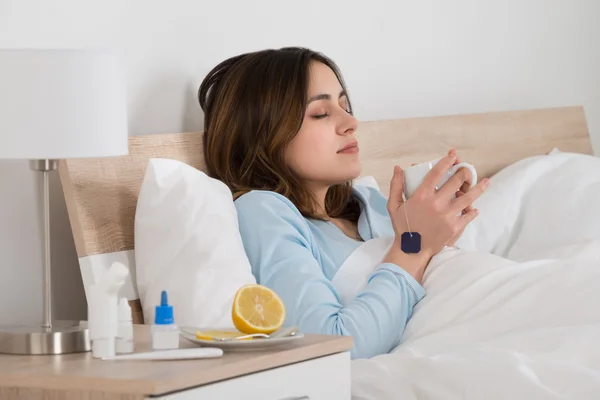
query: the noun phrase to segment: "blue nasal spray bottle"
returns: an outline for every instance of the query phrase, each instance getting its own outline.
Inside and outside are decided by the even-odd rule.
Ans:
[[[154,323],[151,328],[152,338],[152,346],[154,350],[171,349],[175,349],[179,348],[179,327],[175,324],[173,310],[173,306],[169,305],[167,292],[163,290],[161,293],[161,298],[160,305],[155,307],[155,318]]]

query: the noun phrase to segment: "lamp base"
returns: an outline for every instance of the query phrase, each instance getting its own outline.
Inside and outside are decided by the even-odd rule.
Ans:
[[[55,321],[51,328],[44,328],[40,326],[0,326],[0,353],[9,354],[36,355],[56,355],[70,353],[86,352],[91,350],[89,331],[86,326],[81,326],[79,321]]]

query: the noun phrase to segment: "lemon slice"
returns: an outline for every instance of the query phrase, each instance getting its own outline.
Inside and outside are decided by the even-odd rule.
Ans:
[[[223,340],[236,339],[241,336],[246,335],[242,332],[236,331],[228,331],[214,330],[212,331],[196,331],[195,335],[197,339],[201,340],[210,341],[208,340],[216,341]],[[239,340],[252,340],[252,336],[247,338],[237,339]]]
[[[286,314],[284,304],[278,295],[272,290],[265,286],[257,284],[249,284],[241,287],[236,293],[233,304],[232,311],[232,317],[235,327],[240,331],[247,334],[260,333],[269,334],[280,328],[284,323]]]

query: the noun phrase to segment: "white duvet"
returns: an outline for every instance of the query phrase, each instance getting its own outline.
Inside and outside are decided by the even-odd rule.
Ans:
[[[600,213],[595,209],[600,203],[600,160],[592,157],[557,154],[543,159],[530,161],[519,169],[520,177],[511,181],[522,186],[532,176],[511,215],[503,215],[501,220],[480,222],[476,229],[485,229],[485,223],[504,223],[495,236],[471,234],[469,243],[474,244],[479,236],[484,238],[489,248],[482,250],[475,249],[447,250],[434,257],[422,281],[427,294],[417,305],[400,344],[391,353],[366,360],[353,360],[352,365],[352,392],[355,399],[579,399],[600,399]],[[336,277],[340,292],[356,290],[356,259],[364,263],[365,255],[358,251],[349,258]],[[371,264],[375,265],[382,256],[380,250],[371,250]],[[571,191],[549,198],[560,189]],[[489,202],[488,206],[498,207],[505,202]],[[482,213],[494,211],[483,203]],[[573,191],[585,196],[577,202]],[[522,175],[525,169],[536,174]],[[508,190],[516,191],[514,187],[501,188]]]

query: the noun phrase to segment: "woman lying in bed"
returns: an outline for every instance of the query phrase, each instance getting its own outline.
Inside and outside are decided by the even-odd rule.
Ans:
[[[356,132],[357,124],[341,74],[333,62],[321,54],[303,48],[286,48],[245,54],[225,60],[214,68],[202,82],[199,92],[200,104],[205,114],[204,154],[209,174],[227,184],[234,194],[242,239],[257,282],[277,291],[287,307],[286,325],[299,325],[303,332],[352,336],[354,341],[353,358],[365,358],[388,352],[399,342],[414,306],[426,295],[420,281],[431,258],[446,246],[452,246],[465,228],[478,214],[470,205],[485,191],[486,179],[465,194],[460,191],[468,177],[466,169],[456,174],[438,191],[435,185],[458,159],[454,151],[450,151],[432,170],[414,196],[403,202],[403,172],[398,166],[393,170],[389,200],[376,190],[351,184],[362,173]],[[364,290],[352,301],[343,305],[332,281],[343,262],[362,242],[378,237],[395,237],[395,242],[369,280]],[[401,235],[408,231],[407,216],[412,231],[421,233],[422,242],[419,253],[404,253],[401,247]]]

